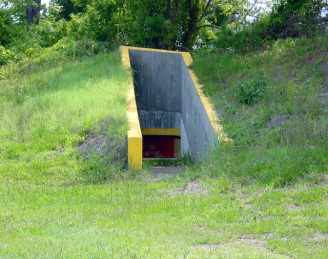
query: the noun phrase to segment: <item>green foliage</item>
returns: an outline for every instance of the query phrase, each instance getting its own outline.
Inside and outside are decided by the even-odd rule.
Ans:
[[[50,15],[48,16],[42,17],[39,21],[37,25],[31,26],[30,27],[28,37],[33,39],[34,42],[37,42],[40,47],[44,48],[53,46],[55,44],[64,37],[66,36],[66,24],[67,24],[63,19],[61,20],[55,20],[55,19],[54,15]]]
[[[264,78],[262,73],[261,72],[258,76],[251,80],[248,80],[241,82],[236,86],[237,90],[237,98],[240,103],[249,105],[253,104],[257,102],[262,98],[264,97],[266,89],[267,84]]]
[[[208,1],[195,1],[197,0],[187,1],[188,0],[174,1],[159,0],[155,1],[140,1],[130,0],[125,4],[127,5],[124,22],[124,30],[127,34],[128,44],[153,48],[177,50],[176,49],[191,51],[197,41],[197,36],[206,29],[203,26],[206,21],[206,11],[214,9],[211,7],[218,1],[211,1],[213,5],[208,5]]]
[[[13,26],[13,20],[9,12],[5,11],[7,10],[0,9],[0,45],[6,45],[11,42],[13,36],[11,31]]]
[[[274,6],[273,10],[269,16],[267,32],[267,36],[273,39],[282,38],[293,37],[297,37],[304,36],[311,37],[315,36],[319,32],[323,32],[326,25],[327,25],[321,18],[321,14],[324,4],[324,0],[281,0],[278,4]]]
[[[6,47],[0,45],[0,66],[3,65],[7,64],[9,60],[13,57],[13,53],[9,50],[5,48]]]
[[[325,34],[326,32],[327,23],[321,15],[324,5],[322,0],[309,0],[287,1],[283,0],[274,6],[272,12],[271,12],[265,16],[262,16],[251,24],[240,30],[224,25],[221,26],[221,30],[217,32],[217,40],[213,43],[219,50],[235,50],[243,52],[254,50],[267,45],[280,38],[284,39],[290,37],[294,38],[303,36],[310,37],[320,34]]]
[[[244,52],[256,49],[266,44],[267,42],[266,36],[267,22],[267,18],[263,18],[257,21],[240,31],[236,31],[230,28],[223,26],[220,32],[217,33],[217,40],[213,43],[218,49],[226,51],[227,50],[234,50]]]
[[[117,45],[116,40],[117,40],[118,28],[117,11],[118,5],[111,1],[91,1],[91,3],[87,5],[85,13],[81,13],[76,15],[71,15],[71,20],[68,24],[67,34],[71,37],[77,39],[87,38],[95,41],[106,42],[107,44],[112,46]]]
[[[55,16],[59,19],[63,18],[66,20],[70,20],[72,14],[76,14],[78,13],[85,12],[86,8],[86,3],[83,2],[85,1],[59,0],[52,0],[51,4],[52,3],[54,3],[61,7],[60,12]]]

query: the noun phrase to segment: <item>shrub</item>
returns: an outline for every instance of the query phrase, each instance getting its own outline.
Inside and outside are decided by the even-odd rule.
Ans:
[[[249,80],[242,82],[237,85],[237,97],[238,101],[242,104],[250,105],[255,103],[262,98],[265,94],[267,84],[265,80],[264,79],[262,74],[259,74],[255,79]]]
[[[13,54],[10,50],[6,49],[4,46],[0,45],[0,66],[3,65],[4,65],[12,58]]]

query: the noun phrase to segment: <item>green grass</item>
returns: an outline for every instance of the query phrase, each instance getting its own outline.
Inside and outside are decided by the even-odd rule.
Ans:
[[[24,185],[0,184],[1,208],[0,220],[1,224],[0,253],[2,258],[10,257],[50,257],[73,258],[84,257],[147,258],[290,258],[327,258],[328,208],[327,204],[328,192],[326,186],[311,186],[301,184],[288,188],[259,187],[255,185],[241,186],[228,178],[204,179],[191,183],[184,177],[158,181],[141,180],[146,177],[134,180],[115,181],[102,185],[79,185],[62,187],[33,185]],[[196,183],[198,188],[192,188]]]
[[[101,154],[91,155],[95,159],[84,159],[78,154],[82,153],[77,148],[83,141],[91,136],[101,136],[100,141],[109,141],[113,146],[125,149],[125,139],[127,124],[125,116],[126,110],[125,98],[127,85],[126,72],[120,64],[119,53],[114,53],[100,55],[81,62],[70,62],[45,71],[24,76],[15,80],[2,81],[0,91],[0,144],[0,181],[5,182],[18,181],[41,184],[70,184],[77,182],[102,180],[116,173],[117,169],[124,164],[113,160],[105,160],[101,158]]]
[[[319,181],[322,176],[327,174],[328,168],[328,119],[327,98],[320,102],[320,95],[328,91],[327,79],[328,75],[327,68],[328,49],[327,38],[321,38],[313,40],[305,39],[294,40],[290,39],[277,41],[269,49],[242,55],[234,52],[220,53],[196,59],[193,67],[204,85],[204,89],[221,113],[220,121],[225,130],[235,143],[235,149],[216,152],[211,155],[222,159],[209,158],[208,166],[205,166],[204,173],[213,176],[224,174],[232,175],[249,182],[254,181],[277,186],[283,186],[295,182],[305,176],[311,175],[314,181]]]
[[[220,118],[227,133],[236,142],[234,147],[211,152],[202,164],[190,163],[188,159],[176,162],[185,168],[185,172],[169,179],[155,180],[150,176],[150,162],[143,172],[132,172],[125,170],[126,106],[125,99],[128,75],[121,66],[118,53],[103,54],[78,62],[69,62],[44,71],[1,82],[0,97],[0,258],[11,258],[217,258],[328,258],[328,236],[327,117],[327,113],[316,98],[325,77],[322,69],[325,41],[314,42],[305,40],[296,42],[287,40],[276,44],[272,51],[243,54],[217,54],[195,60],[194,68],[205,86],[205,90],[223,114]],[[250,85],[265,79],[264,93],[252,105],[243,104],[238,93],[241,84]],[[280,123],[272,123],[272,116],[288,115],[288,119]]]

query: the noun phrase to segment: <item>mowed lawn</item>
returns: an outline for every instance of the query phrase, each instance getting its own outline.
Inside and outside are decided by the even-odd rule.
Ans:
[[[51,186],[22,184],[2,184],[0,188],[1,222],[0,253],[2,258],[31,257],[48,257],[73,258],[86,257],[97,258],[101,257],[122,258],[327,258],[328,206],[328,192],[326,186],[309,186],[305,184],[299,184],[292,187],[275,189],[270,187],[252,185],[242,186],[226,178],[195,180],[185,177],[157,181],[145,180],[149,177],[145,175],[139,179],[115,181],[100,185]]]
[[[242,159],[251,157],[240,153],[254,154],[265,161],[268,157],[260,156],[262,148],[251,153],[246,149],[238,149],[240,139],[236,138],[236,150],[210,157],[202,164],[187,164],[183,173],[166,179],[154,180],[147,168],[141,172],[126,171],[126,136],[127,126],[125,114],[126,108],[125,97],[128,84],[127,73],[121,66],[118,51],[108,54],[104,54],[78,62],[68,62],[52,69],[1,82],[0,94],[0,258],[200,258],[328,258],[328,181],[325,170],[317,174],[318,169],[326,170],[322,159],[314,165],[315,156],[306,149],[304,154],[312,154],[304,165],[313,169],[312,174],[300,173],[293,167],[293,181],[288,182],[286,171],[278,181],[269,170],[268,166],[277,171],[278,167],[272,167],[274,157],[283,158],[285,153],[278,156],[271,151],[270,163],[258,162],[255,155],[248,163]],[[321,150],[320,157],[325,159],[326,151],[317,136],[315,150]],[[287,169],[291,158],[287,156],[280,168]]]

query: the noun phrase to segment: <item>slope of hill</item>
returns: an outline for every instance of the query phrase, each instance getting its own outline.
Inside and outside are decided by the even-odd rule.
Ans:
[[[123,163],[114,158],[110,159],[102,159],[102,156],[109,157],[115,153],[110,151],[118,148],[120,153],[124,153],[126,148],[124,144],[127,126],[125,115],[126,109],[125,97],[127,84],[125,71],[120,64],[119,52],[97,56],[81,62],[69,62],[41,72],[22,75],[15,79],[5,81],[1,81],[0,94],[0,178],[2,182],[20,181],[39,184],[43,183],[52,184],[69,184],[81,182],[103,180],[116,173],[117,169],[121,168]]]
[[[215,104],[222,124],[230,137],[235,140],[235,149],[213,154],[221,157],[220,161],[213,159],[211,165],[204,170],[207,174],[215,176],[223,173],[243,179],[247,182],[252,181],[261,182],[278,186],[283,186],[304,177],[311,178],[315,183],[325,177],[328,169],[328,114],[328,38],[323,38],[314,40],[304,39],[294,40],[290,39],[277,41],[265,50],[242,55],[233,53],[218,54],[196,59],[193,67],[205,86],[205,90]]]

